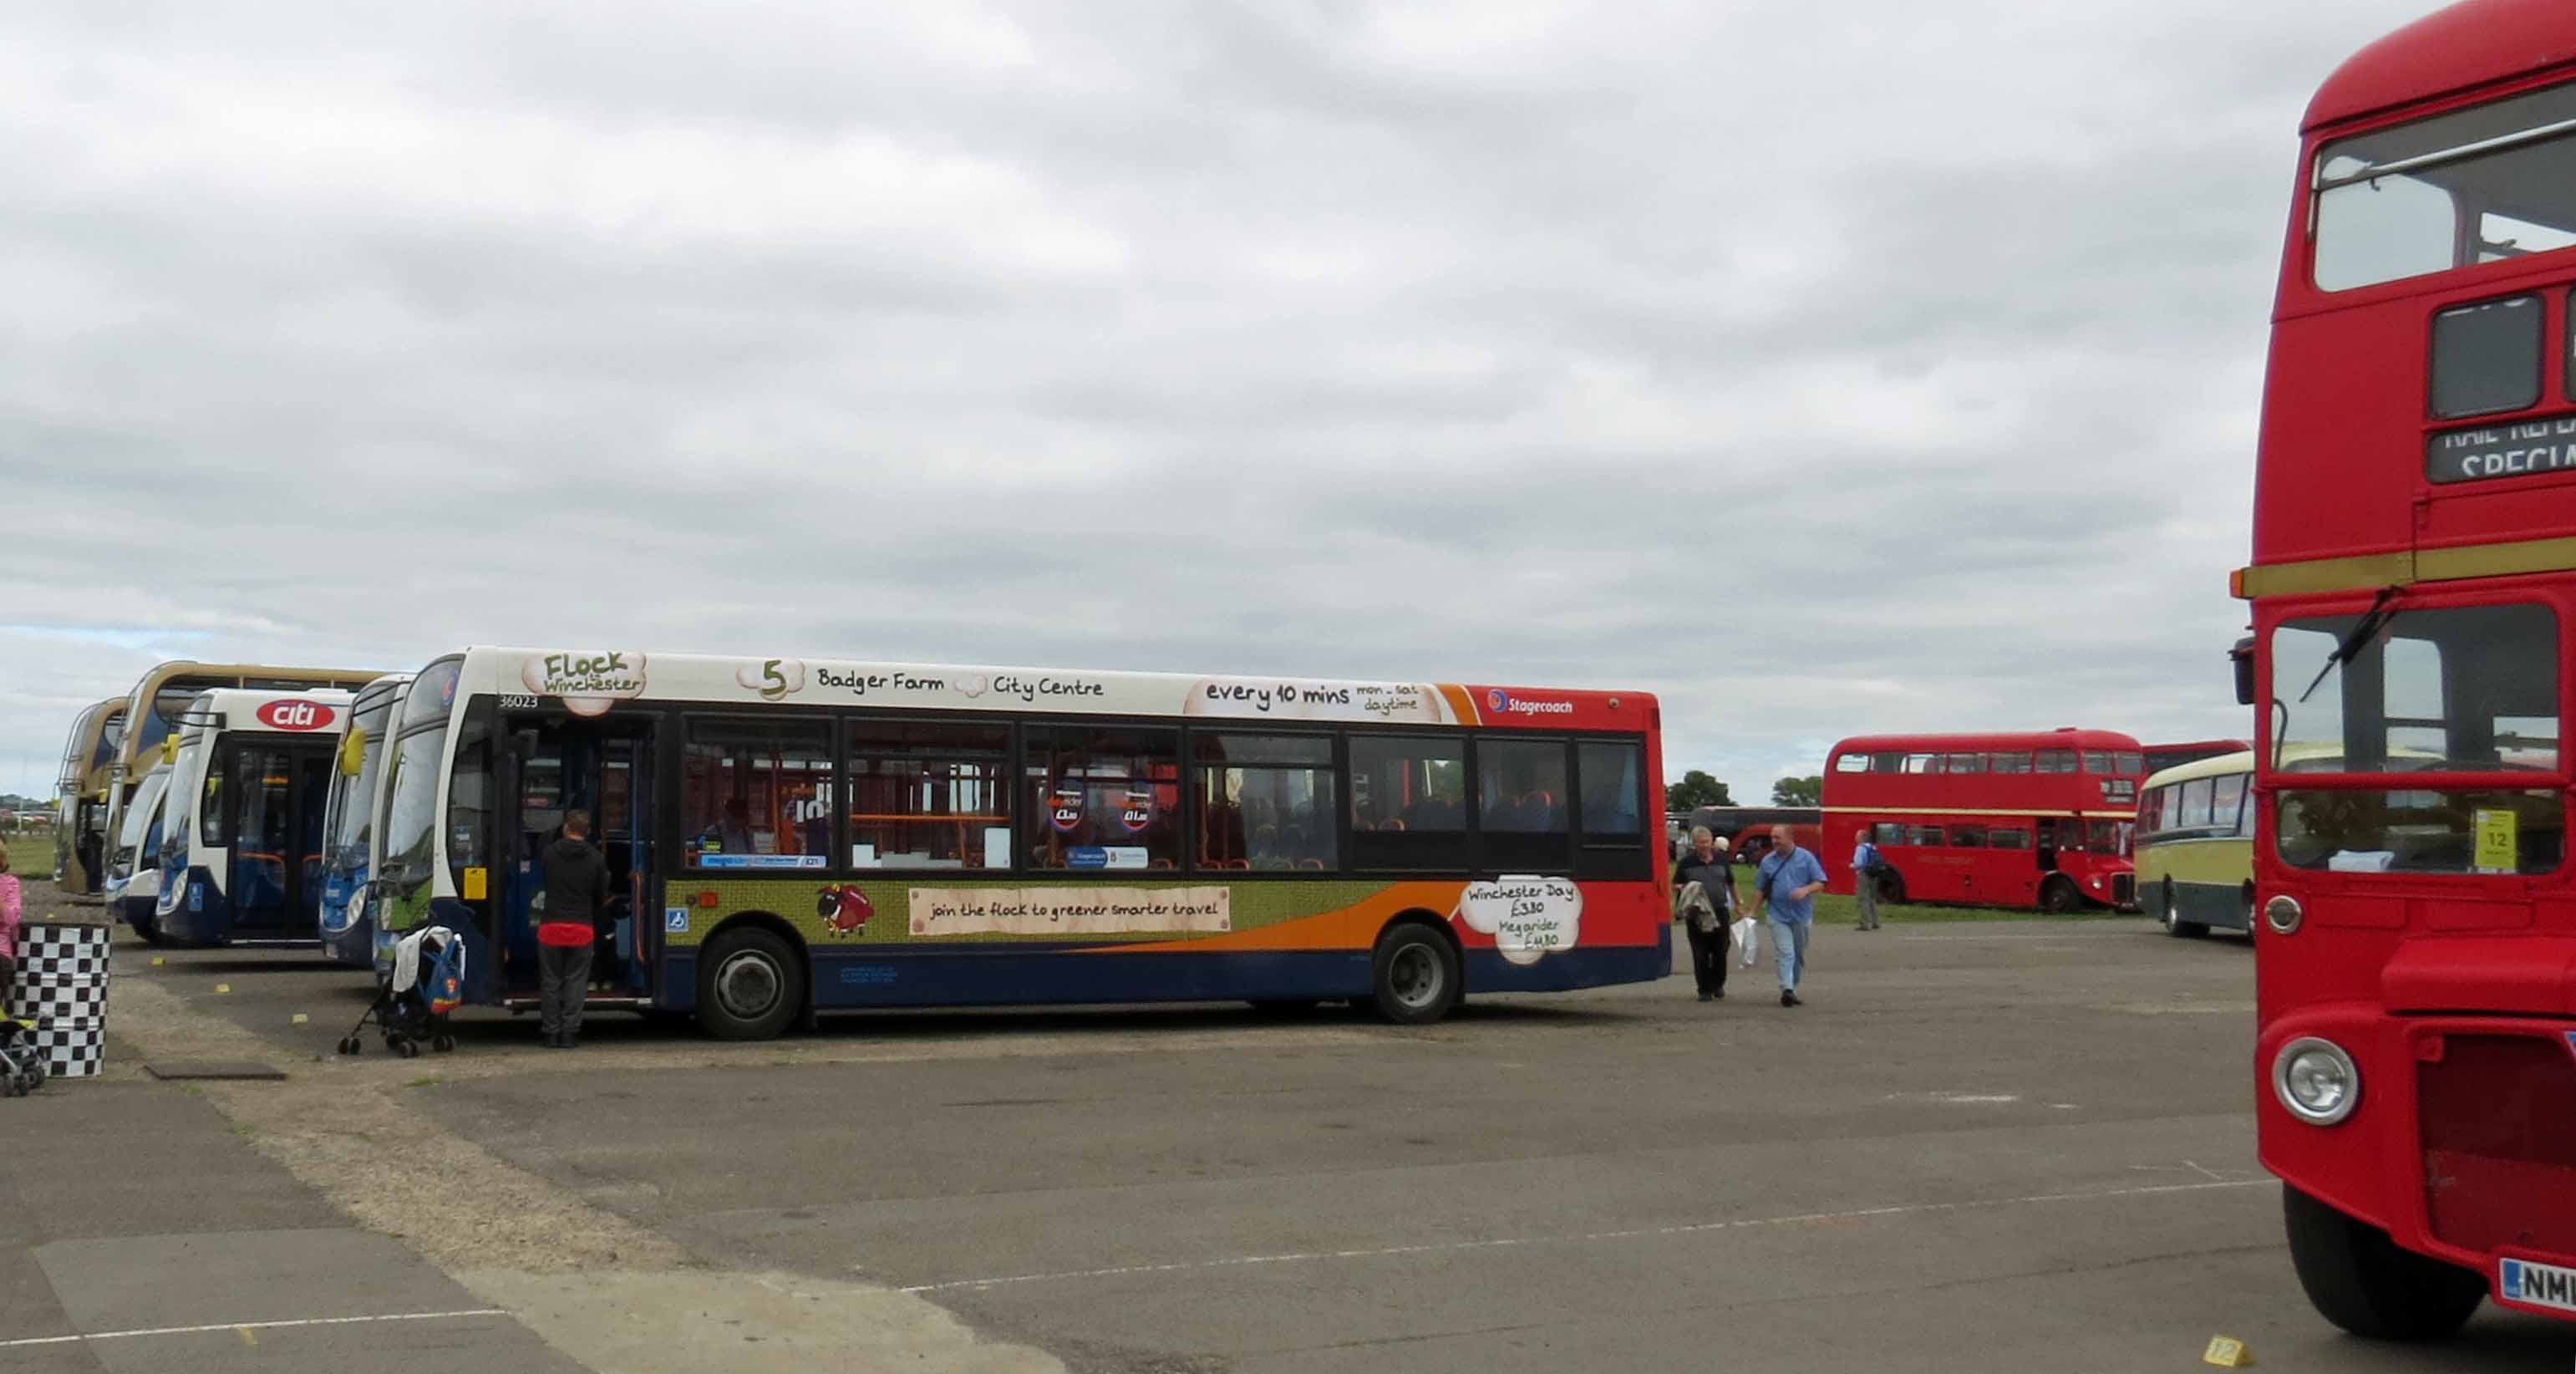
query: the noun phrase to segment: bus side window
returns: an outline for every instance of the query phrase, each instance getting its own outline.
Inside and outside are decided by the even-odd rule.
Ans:
[[[1360,869],[1397,871],[1460,868],[1466,864],[1465,780],[1465,742],[1461,738],[1353,734],[1347,745],[1352,786],[1353,866]]]
[[[1883,847],[1888,846],[1902,846],[1908,844],[1906,827],[1899,823],[1882,822],[1872,825],[1872,842]]]

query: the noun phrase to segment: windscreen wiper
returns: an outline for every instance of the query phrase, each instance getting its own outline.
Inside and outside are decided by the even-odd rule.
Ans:
[[[2391,606],[2404,588],[2391,584],[2380,591],[2369,609],[2343,638],[2298,700],[2303,705],[2326,677],[2337,668],[2347,664],[2375,640],[2397,613]]]

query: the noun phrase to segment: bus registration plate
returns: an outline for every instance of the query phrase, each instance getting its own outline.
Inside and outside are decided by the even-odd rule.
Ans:
[[[2500,1261],[2498,1296],[2509,1301],[2561,1311],[2576,1312],[2576,1269],[2508,1258]]]

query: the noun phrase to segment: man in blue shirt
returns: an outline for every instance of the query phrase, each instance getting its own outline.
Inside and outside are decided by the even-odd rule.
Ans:
[[[1800,1006],[1797,989],[1812,926],[1815,894],[1825,888],[1826,876],[1814,854],[1797,846],[1787,826],[1774,827],[1771,853],[1761,861],[1757,874],[1757,889],[1767,905],[1783,1007]]]

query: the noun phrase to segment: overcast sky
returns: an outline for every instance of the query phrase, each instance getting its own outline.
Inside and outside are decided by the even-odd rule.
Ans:
[[[2432,7],[2426,0],[1763,4],[759,3],[71,3],[0,6],[0,502],[15,593],[0,611],[0,790],[47,794],[72,713],[168,657],[406,668],[468,642],[1645,688],[1663,695],[1668,766],[1708,768],[1756,801],[1844,734],[1897,729],[2107,726],[2152,739],[2245,734],[2222,655],[2245,621],[2224,580],[2243,561],[2265,324],[2307,94],[2352,49]]]

